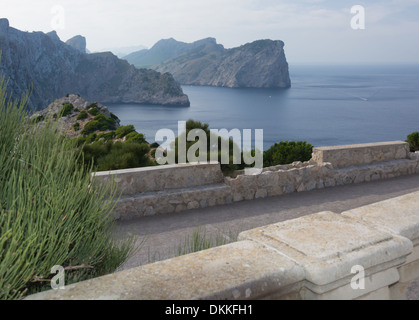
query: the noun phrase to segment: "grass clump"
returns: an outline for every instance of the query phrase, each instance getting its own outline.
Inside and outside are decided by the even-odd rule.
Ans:
[[[91,184],[92,167],[78,165],[82,155],[67,139],[59,134],[57,128],[49,122],[42,126],[30,126],[29,118],[25,112],[25,100],[19,104],[8,99],[6,93],[6,83],[4,77],[0,77],[0,263],[0,299],[19,299],[28,294],[50,289],[52,267],[58,265],[65,268],[66,285],[113,272],[133,253],[133,239],[118,241],[114,239],[111,233],[113,226],[109,215],[115,203],[114,187]]]

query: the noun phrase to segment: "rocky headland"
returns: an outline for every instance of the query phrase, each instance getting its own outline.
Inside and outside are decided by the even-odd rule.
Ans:
[[[8,90],[14,99],[18,99],[30,89],[31,93],[28,107],[32,110],[42,110],[56,98],[64,96],[69,93],[76,93],[91,101],[99,101],[103,103],[128,103],[190,106],[189,100],[171,74],[167,73],[163,74],[154,70],[138,69],[109,52],[104,53],[86,54],[85,39],[79,36],[69,40],[67,44],[61,41],[55,31],[46,34],[42,32],[24,32],[10,27],[8,19],[0,19],[0,48],[1,54],[0,69],[9,81]]]
[[[129,55],[123,58],[137,67],[148,67],[160,72],[170,72],[180,84],[226,87],[277,88],[286,88],[291,86],[288,65],[284,50],[284,41],[260,40],[235,48],[226,49],[213,38],[208,38],[191,43],[180,42],[173,39],[161,40],[148,50],[142,50]]]

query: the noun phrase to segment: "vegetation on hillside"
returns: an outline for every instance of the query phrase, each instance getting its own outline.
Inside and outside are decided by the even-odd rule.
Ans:
[[[46,122],[42,125],[31,123],[25,112],[25,101],[13,102],[6,96],[6,83],[4,77],[0,77],[0,264],[0,299],[18,299],[26,295],[51,288],[51,279],[57,274],[51,274],[51,269],[55,266],[62,266],[65,270],[65,285],[114,272],[133,252],[133,239],[118,241],[114,239],[111,233],[113,226],[109,215],[115,203],[114,190],[113,186],[91,184],[92,165],[80,167],[79,163],[83,156],[69,139],[60,134],[53,122]]]
[[[409,144],[411,152],[414,152],[419,151],[419,132],[415,132],[407,136],[407,141]]]

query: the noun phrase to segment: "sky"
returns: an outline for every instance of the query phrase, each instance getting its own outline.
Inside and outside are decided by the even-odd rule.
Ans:
[[[371,0],[365,1],[351,0],[182,0],[54,0],[0,0],[0,17],[9,19],[10,25],[23,31],[46,31],[56,30],[61,40],[65,41],[76,35],[86,36],[88,49],[93,52],[111,48],[143,45],[149,48],[161,39],[174,38],[179,41],[190,42],[209,37],[214,37],[227,48],[231,48],[260,39],[281,40],[285,42],[285,52],[289,63],[300,64],[361,64],[382,63],[405,64],[419,63],[419,0]],[[364,11],[350,11],[356,5],[361,6]]]

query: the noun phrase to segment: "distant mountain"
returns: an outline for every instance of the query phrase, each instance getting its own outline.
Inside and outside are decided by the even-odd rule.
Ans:
[[[119,58],[122,58],[134,52],[136,52],[142,50],[147,49],[147,47],[142,45],[139,45],[137,46],[118,47],[112,48],[107,48],[103,50],[100,51],[105,52],[103,51],[107,52],[110,51],[111,52]]]
[[[168,72],[173,74],[174,78],[182,84],[195,85],[204,85],[226,87],[284,88],[290,87],[291,83],[288,66],[284,51],[284,41],[260,40],[232,49],[226,49],[213,38],[208,38],[192,43],[179,42],[173,39],[161,40],[150,49],[136,52],[124,57],[128,62],[140,68],[145,67],[161,72]]]
[[[86,50],[86,38],[80,35],[78,35],[66,41],[66,44],[71,46],[76,49],[82,53],[87,53]]]
[[[55,31],[46,34],[41,32],[23,32],[10,27],[7,19],[0,19],[0,50],[2,54],[0,64],[0,69],[9,80],[8,85],[8,91],[12,93],[13,98],[20,98],[28,89],[32,90],[28,107],[32,110],[42,110],[56,98],[64,96],[69,93],[78,93],[88,100],[104,103],[127,103],[177,105],[189,106],[189,100],[173,77],[169,73],[162,74],[153,70],[138,69],[109,52],[92,54],[83,53],[82,39],[71,41],[69,46],[60,40]],[[74,46],[80,46],[82,47],[75,50]]]

